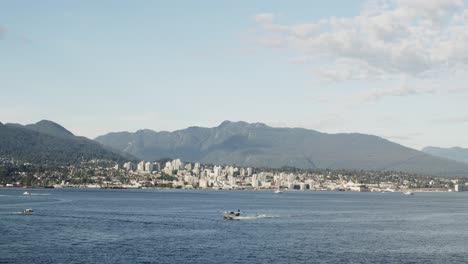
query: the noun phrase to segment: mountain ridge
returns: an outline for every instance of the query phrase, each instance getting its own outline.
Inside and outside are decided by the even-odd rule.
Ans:
[[[33,163],[56,164],[61,164],[78,163],[83,160],[98,159],[108,159],[118,161],[122,161],[131,156],[127,154],[123,155],[106,147],[95,141],[82,137],[77,137],[60,125],[51,121],[43,120],[34,124],[24,125],[10,123],[0,126],[0,156]]]
[[[151,130],[139,130],[135,132],[115,132],[100,136],[94,139],[102,144],[131,154],[141,159],[152,160],[163,158],[180,158],[184,160],[223,164],[233,164],[241,166],[270,167],[275,168],[285,166],[301,168],[359,169],[370,170],[397,170],[421,174],[468,175],[468,165],[458,162],[432,156],[417,150],[406,147],[377,136],[357,133],[347,133],[329,134],[302,128],[274,128],[261,123],[253,123],[224,121],[218,126],[209,128],[203,127],[191,127],[170,132],[164,131],[158,132]]]
[[[9,123],[5,124],[8,126],[15,127],[20,127],[35,131],[40,133],[47,134],[53,136],[65,138],[72,138],[76,136],[71,132],[59,124],[49,120],[42,120],[38,122],[33,124],[31,124],[23,125],[15,123]]]
[[[422,152],[424,152],[431,155],[449,159],[466,163],[468,163],[468,148],[464,148],[456,146],[455,147],[445,148],[429,146],[422,149]]]

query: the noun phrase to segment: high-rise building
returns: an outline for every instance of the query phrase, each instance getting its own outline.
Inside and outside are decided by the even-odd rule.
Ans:
[[[244,168],[241,168],[240,171],[240,176],[245,176],[246,172]]]
[[[168,161],[168,162],[165,163],[165,168],[163,169],[168,170],[172,171],[173,169],[172,163]]]
[[[153,163],[149,162],[146,162],[145,165],[145,172],[147,172],[152,173],[153,171]]]
[[[214,166],[213,170],[214,174],[215,178],[216,177],[221,175],[221,170],[222,170],[221,166]]]
[[[259,186],[259,182],[257,178],[257,176],[255,173],[252,177],[252,187],[257,188]]]
[[[181,159],[176,159],[172,161],[172,166],[173,170],[179,170],[181,168],[182,164],[183,163],[179,160]]]
[[[135,170],[135,164],[134,164],[131,162],[126,162],[125,164],[124,162],[123,168],[129,171],[132,170],[132,171]]]
[[[137,171],[142,172],[146,171],[145,170],[145,161],[142,161],[138,163],[137,167]]]
[[[231,166],[227,168],[227,171],[228,175],[233,176],[234,174],[234,168],[235,167]]]
[[[160,165],[158,162],[154,162],[153,165],[153,171],[160,171],[161,170]]]

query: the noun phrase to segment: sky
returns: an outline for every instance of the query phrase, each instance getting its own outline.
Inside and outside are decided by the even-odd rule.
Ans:
[[[418,149],[428,146],[450,147],[455,146],[468,147],[468,2],[463,0],[324,0],[285,1],[273,0],[128,1],[111,0],[51,1],[0,0],[0,122],[28,124],[47,119],[59,123],[77,135],[93,138],[110,132],[146,129],[171,131],[192,126],[217,127],[223,120],[261,122],[276,127],[302,127],[328,133],[347,133],[354,132],[377,135],[406,146]]]

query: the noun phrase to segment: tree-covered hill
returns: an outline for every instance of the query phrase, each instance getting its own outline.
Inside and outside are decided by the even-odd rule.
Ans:
[[[118,161],[122,161],[128,158],[103,146],[97,142],[81,137],[76,137],[61,126],[50,121],[42,121],[36,124],[24,126],[13,124],[0,125],[0,157],[6,157],[33,163],[62,164],[78,163],[84,160],[99,159],[106,159]]]
[[[259,123],[233,122],[226,121],[214,128],[192,127],[172,132],[157,132],[150,130],[140,130],[134,133],[124,132],[112,133],[96,138],[98,142],[111,147],[131,154],[141,159],[154,160],[166,157],[217,164],[231,164],[246,166],[278,168],[285,166],[301,168],[321,169],[325,168],[336,169],[391,170],[433,175],[458,176],[468,176],[468,164],[432,156],[422,152],[397,144],[376,136],[355,133],[345,134],[328,134],[301,128],[275,128]]]

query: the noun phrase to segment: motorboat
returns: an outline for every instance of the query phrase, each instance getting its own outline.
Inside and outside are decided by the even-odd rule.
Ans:
[[[22,215],[23,214],[29,215],[33,213],[33,210],[31,209],[25,209],[22,211]]]
[[[26,192],[23,193],[23,195],[31,195],[31,193],[30,193],[26,191]]]
[[[227,220],[239,220],[240,214],[240,210],[236,211],[228,211],[224,212],[224,219]]]
[[[404,195],[414,195],[414,193],[412,192],[405,192]]]
[[[280,194],[284,192],[279,188],[274,191],[275,194]]]

